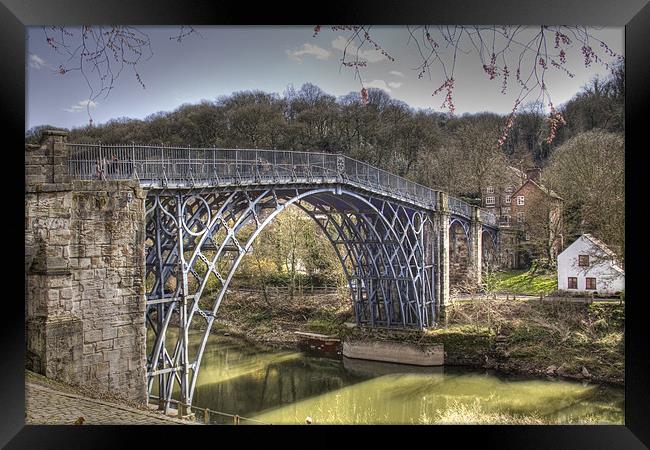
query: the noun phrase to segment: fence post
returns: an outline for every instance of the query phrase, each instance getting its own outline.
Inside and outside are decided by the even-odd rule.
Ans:
[[[131,169],[131,178],[135,178],[135,145],[134,141],[132,141],[131,158],[131,168],[127,167],[127,170]]]
[[[345,170],[345,158],[342,154],[338,153],[336,157],[336,166],[337,178],[339,182],[342,181],[344,172]]]

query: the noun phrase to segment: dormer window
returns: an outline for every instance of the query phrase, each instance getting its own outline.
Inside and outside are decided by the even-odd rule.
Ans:
[[[486,189],[486,193],[489,194],[493,194],[494,192],[494,187],[492,186],[488,186]]]
[[[505,188],[505,192],[508,193],[512,193],[514,191],[514,187],[512,186],[508,186]]]
[[[505,195],[504,201],[506,204],[510,204],[511,202],[511,195],[507,194],[508,195]]]
[[[589,267],[589,255],[579,255],[578,258],[578,266],[581,267]]]
[[[517,196],[517,205],[519,206],[523,206],[524,204],[524,196]]]
[[[485,200],[486,205],[495,205],[495,197],[493,196],[487,196]]]

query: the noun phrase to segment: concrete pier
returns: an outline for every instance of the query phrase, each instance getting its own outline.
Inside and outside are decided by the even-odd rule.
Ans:
[[[410,343],[386,341],[344,341],[343,346],[343,355],[348,358],[357,359],[423,366],[440,366],[444,365],[444,349],[442,344],[424,345],[418,345]]]

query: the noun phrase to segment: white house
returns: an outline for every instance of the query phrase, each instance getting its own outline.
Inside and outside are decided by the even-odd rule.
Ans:
[[[584,234],[557,256],[558,290],[596,292],[600,294],[613,294],[624,290],[624,271],[617,262],[616,255],[601,241],[589,234]]]

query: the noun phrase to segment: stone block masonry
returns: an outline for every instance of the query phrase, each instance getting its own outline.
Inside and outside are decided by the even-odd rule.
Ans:
[[[145,305],[144,284],[145,269],[144,248],[145,224],[144,209],[145,193],[136,181],[71,181],[67,169],[68,152],[65,132],[46,131],[40,146],[26,146],[25,240],[26,262],[26,322],[27,368],[53,379],[119,393],[139,402],[146,401]]]

